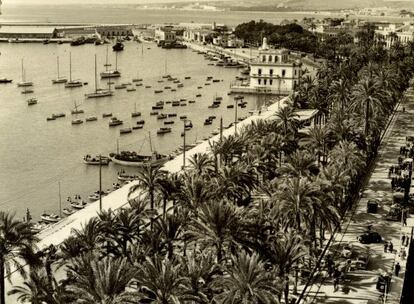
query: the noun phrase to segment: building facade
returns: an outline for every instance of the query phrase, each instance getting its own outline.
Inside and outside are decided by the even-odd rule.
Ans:
[[[176,32],[174,31],[172,26],[164,26],[166,27],[162,27],[155,30],[154,39],[157,42],[161,42],[167,44],[171,43],[175,43],[177,39],[176,34]]]
[[[250,87],[259,90],[267,90],[273,92],[278,92],[282,95],[282,92],[292,92],[299,83],[301,76],[301,68],[302,64],[299,60],[291,61],[289,59],[289,54],[287,50],[283,49],[270,49],[267,45],[267,41],[265,37],[263,40],[263,44],[259,52],[259,57],[250,64]]]

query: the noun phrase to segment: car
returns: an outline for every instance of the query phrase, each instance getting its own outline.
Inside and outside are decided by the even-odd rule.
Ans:
[[[357,240],[361,243],[363,244],[378,243],[382,242],[382,238],[380,234],[377,232],[371,231],[367,231],[362,234],[358,236]]]
[[[367,270],[370,258],[370,257],[369,253],[360,253],[362,254],[358,254],[354,260],[352,260],[351,265],[351,270]]]

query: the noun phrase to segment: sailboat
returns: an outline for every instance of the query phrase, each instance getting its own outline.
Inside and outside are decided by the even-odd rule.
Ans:
[[[70,59],[69,64],[70,62],[70,67],[69,71],[70,73],[69,82],[68,80],[65,84],[65,88],[70,88],[79,87],[83,86],[82,82],[79,80],[72,80],[72,69],[71,56],[71,52],[69,57]]]
[[[78,104],[77,106],[76,101],[74,101],[74,108],[71,112],[72,115],[79,114],[85,113],[84,112],[84,110],[80,109],[78,109]]]
[[[100,73],[100,77],[103,78],[114,78],[119,77],[121,76],[121,72],[117,70],[117,52],[116,55],[116,59],[115,70],[108,70],[108,65],[109,67],[108,60],[108,56],[105,66],[105,71]]]
[[[135,111],[131,113],[131,117],[140,117],[141,116],[141,112],[137,112],[136,108],[136,104],[135,102],[134,110]]]
[[[107,90],[98,88],[97,83],[97,64],[96,53],[95,55],[95,92],[86,94],[84,95],[88,98],[97,98],[101,97],[112,96],[113,94],[109,87]]]
[[[18,87],[28,87],[33,86],[33,82],[27,81],[26,82],[25,75],[26,77],[25,73],[23,60],[23,58],[21,62],[22,76],[22,81],[17,84]]]
[[[52,80],[52,83],[55,84],[65,83],[67,82],[67,78],[65,77],[60,77],[59,62],[59,56],[57,56],[57,78]]]

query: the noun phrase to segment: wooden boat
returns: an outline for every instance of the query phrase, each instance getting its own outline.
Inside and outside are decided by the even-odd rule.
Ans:
[[[164,107],[161,105],[154,105],[156,106],[152,106],[152,110],[162,110]]]
[[[164,101],[157,101],[156,104],[156,106],[163,106],[164,105]]]
[[[122,42],[118,41],[117,41],[115,45],[112,46],[113,51],[118,52],[118,51],[122,51],[124,50],[124,46]]]
[[[21,93],[22,94],[30,94],[34,92],[34,90],[29,88],[25,87]]]
[[[201,94],[197,94],[196,97],[201,97],[202,95]]]
[[[86,202],[81,199],[76,199],[78,200],[72,201],[71,200],[70,205],[72,208],[79,209],[83,209],[87,204]]]
[[[104,64],[105,68],[105,71],[101,72],[100,75],[101,79],[110,78],[117,78],[121,76],[121,72],[118,70],[117,65],[117,52],[115,57],[116,59],[115,69],[113,70],[108,70],[108,67],[112,65],[108,63],[108,47],[107,45],[106,54],[106,63]]]
[[[141,112],[138,112],[136,109],[136,104],[135,102],[134,110],[135,111],[131,113],[131,117],[140,117],[141,116]]]
[[[172,105],[173,107],[178,106],[180,106],[180,101],[172,101]]]
[[[43,221],[50,223],[56,223],[60,221],[61,219],[61,217],[53,213],[47,213],[45,212],[40,216]]]
[[[142,86],[144,84],[140,83],[138,83],[134,84],[138,87],[138,86]]]
[[[151,88],[153,86],[148,85],[146,86],[144,87],[146,88]]]
[[[166,115],[169,117],[177,117],[177,114],[175,113],[171,113]]]
[[[2,77],[4,78],[0,78],[0,84],[3,84],[10,83],[14,80],[6,78]]]
[[[27,103],[29,106],[37,104],[38,101],[37,98],[31,98],[27,100]]]
[[[165,114],[158,114],[157,117],[158,120],[166,119],[168,116]]]
[[[154,93],[159,94],[157,93],[161,93],[164,91],[162,90],[154,90]]]
[[[145,120],[139,120],[135,123],[138,125],[142,125],[145,124]]]
[[[102,116],[104,118],[108,117],[112,117],[112,113],[103,113]]]
[[[100,196],[102,196],[102,197],[107,195],[108,193],[107,191],[103,191],[99,192],[99,191],[100,190],[96,191],[88,196],[88,199],[91,201],[95,201],[99,200]]]
[[[171,159],[170,155],[165,155],[154,152],[150,155],[145,155],[139,154],[133,151],[121,151],[119,154],[115,153],[110,153],[110,157],[113,163],[124,166],[135,167],[140,167],[146,165],[156,166],[161,165]],[[121,174],[126,172],[122,171]],[[119,179],[119,174],[118,177]]]
[[[131,133],[132,132],[132,128],[128,127],[129,128],[124,128],[120,129],[120,134],[124,134]]]
[[[56,120],[56,117],[52,116],[48,117],[45,119],[48,121]]]
[[[125,89],[127,86],[124,84],[117,84],[119,85],[115,85],[114,88],[117,89]]]
[[[84,110],[80,109],[78,109],[78,105],[76,104],[76,100],[74,103],[74,108],[71,112],[72,115],[79,114],[85,113],[84,112]]]
[[[198,86],[197,89],[202,89],[203,87],[202,86]]]
[[[185,79],[187,80],[192,78],[190,76],[186,76]]]
[[[162,127],[158,130],[157,131],[157,135],[162,135],[168,133],[170,133],[172,131],[170,127]]]
[[[155,111],[151,111],[153,112],[150,112],[150,116],[153,116],[158,115],[159,112]]]
[[[180,83],[176,86],[179,88],[184,87],[184,84]]]
[[[189,102],[190,104],[195,103],[195,100],[190,100]]]
[[[164,125],[170,125],[176,123],[173,121],[164,121]]]
[[[131,92],[136,91],[136,88],[132,87],[128,87],[126,90],[127,92]]]
[[[234,105],[227,105],[227,108],[234,108]]]
[[[79,87],[83,86],[83,83],[79,80],[73,80],[72,77],[72,67],[71,58],[71,54],[70,52],[69,61],[69,82],[68,80],[65,84],[65,88],[72,88]]]
[[[141,78],[135,78],[131,80],[133,81],[131,82],[140,82],[144,80]]]
[[[139,129],[143,129],[144,126],[142,124],[138,124],[140,125],[134,126],[131,128],[134,130]]]
[[[21,65],[22,77],[22,81],[17,84],[18,87],[29,87],[33,86],[33,82],[29,81],[26,81],[26,75],[25,73],[23,60],[22,58]]]
[[[82,124],[83,122],[83,120],[81,119],[76,119],[72,120],[71,124],[73,125]]]
[[[96,53],[95,55],[95,71],[94,75],[95,83],[95,91],[91,93],[85,94],[86,98],[99,98],[103,97],[112,96],[113,94],[114,93],[110,90],[110,86],[108,83],[108,89],[104,89],[98,88],[97,81],[97,62]]]
[[[83,157],[83,159],[84,163],[88,165],[100,165],[100,164],[105,166],[109,164],[110,160],[110,158],[106,156],[102,156],[100,158],[98,154],[97,156],[92,156],[88,154]]]
[[[187,116],[186,115],[183,115],[179,117],[181,119],[179,120],[183,120],[187,119]]]
[[[110,128],[111,127],[121,125],[123,124],[123,121],[116,118],[117,117],[112,117],[109,122],[108,124]]]
[[[57,78],[56,78],[52,80],[52,84],[56,84],[65,83],[68,81],[67,78],[68,77],[62,77],[60,76],[59,63],[59,56],[57,56]]]
[[[88,117],[84,120],[87,122],[96,121],[99,119],[95,116],[89,116],[91,117]]]
[[[63,208],[62,211],[62,213],[68,216],[73,214],[77,211],[76,210],[69,208]]]
[[[62,118],[66,116],[66,114],[64,113],[58,113],[56,114],[52,114],[53,117],[58,118]]]

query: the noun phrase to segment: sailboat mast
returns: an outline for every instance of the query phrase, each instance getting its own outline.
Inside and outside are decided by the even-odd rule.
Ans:
[[[97,87],[97,57],[95,53],[95,75],[94,73],[95,79],[95,92],[96,94],[98,90]]]
[[[70,76],[69,74],[70,78],[70,83],[72,80],[72,71],[71,56],[71,52],[70,55],[70,61],[69,59],[70,63],[70,72],[69,70],[70,74]]]
[[[24,61],[23,57],[21,62],[22,76],[22,82],[26,81],[25,80],[24,71],[24,66],[23,59]]]
[[[60,181],[58,181],[58,185],[59,199],[59,216],[62,217],[61,204],[61,190]]]
[[[118,52],[116,52],[116,59],[115,57],[116,61],[115,66],[115,71],[117,71],[117,64]]]
[[[109,67],[108,60],[108,46],[107,44],[106,51],[106,56],[105,71],[109,70],[108,69],[108,65]]]
[[[59,64],[59,56],[57,56],[57,79],[61,78],[60,77]]]
[[[164,73],[166,76],[167,72],[167,57],[165,57]]]
[[[150,131],[148,132],[149,134],[149,139],[151,154],[153,151],[152,146],[151,135]]]

